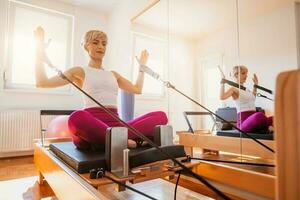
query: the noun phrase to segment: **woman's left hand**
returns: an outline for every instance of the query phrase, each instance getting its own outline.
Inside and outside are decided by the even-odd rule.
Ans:
[[[146,62],[147,64],[149,54],[147,50],[143,50],[140,55],[139,61],[140,65],[146,65]]]
[[[252,79],[254,84],[257,85],[258,85],[258,79],[255,73],[254,74]]]

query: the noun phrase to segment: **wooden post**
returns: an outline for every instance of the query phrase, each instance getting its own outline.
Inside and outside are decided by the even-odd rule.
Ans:
[[[276,87],[275,110],[275,127],[276,155],[276,168],[277,172],[276,191],[276,199],[281,200],[300,199],[300,172],[299,168],[300,160],[300,125],[299,121],[300,117],[300,70],[291,71],[282,73],[277,77]]]

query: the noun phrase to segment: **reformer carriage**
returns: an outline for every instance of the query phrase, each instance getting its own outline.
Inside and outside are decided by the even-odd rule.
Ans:
[[[182,167],[170,160],[168,156],[174,158],[186,167],[191,169],[196,173],[218,187],[228,198],[237,199],[271,199],[275,198],[274,152],[266,151],[256,144],[251,138],[243,139],[244,151],[244,159],[247,158],[247,162],[238,162],[239,150],[234,148],[234,143],[238,142],[239,138],[210,135],[199,133],[194,134],[183,132],[178,132],[180,145],[173,145],[173,132],[171,126],[162,126],[157,128],[153,142],[169,155],[164,155],[157,149],[149,147],[142,147],[127,151],[127,128],[109,128],[106,139],[106,148],[93,153],[76,150],[70,139],[48,140],[49,145],[43,146],[38,142],[35,146],[35,162],[40,173],[40,183],[47,181],[58,198],[86,199],[105,198],[98,190],[103,185],[114,183],[118,191],[125,191],[126,182],[137,183],[159,178],[164,178],[171,181],[178,176],[178,171],[183,172],[181,185],[201,193],[218,199],[218,196],[194,178],[187,176]],[[276,128],[277,137],[283,136],[282,127],[286,126],[285,122],[291,120],[287,117],[283,118],[282,108],[277,107],[287,100],[282,89],[282,80],[286,74],[279,75],[276,98],[276,110],[278,114],[276,118],[277,130]],[[197,161],[191,159],[186,155],[193,155],[192,147],[200,147],[205,151]],[[299,78],[299,71],[289,72],[292,87],[297,91]],[[297,96],[290,93],[290,99],[295,99],[289,107],[298,106]],[[259,140],[273,150],[275,146],[273,141]],[[276,150],[278,155],[284,154],[284,146],[279,146]],[[228,156],[218,152],[229,152],[235,155]],[[285,163],[277,163],[277,167],[281,168]],[[73,188],[75,192],[66,192],[69,188]],[[232,178],[239,175],[239,180]],[[257,173],[262,171],[268,174]],[[62,184],[70,187],[62,187]],[[297,120],[297,117],[292,120]]]

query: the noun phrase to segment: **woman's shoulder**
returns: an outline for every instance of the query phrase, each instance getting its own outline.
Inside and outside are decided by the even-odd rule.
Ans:
[[[80,66],[73,66],[75,67],[71,67],[69,70],[69,71],[77,73],[75,72],[84,72],[84,67]]]
[[[74,76],[84,77],[85,73],[84,69],[82,68],[84,67],[79,66],[75,66],[73,67],[72,67],[67,70],[66,69],[66,73],[70,74]]]

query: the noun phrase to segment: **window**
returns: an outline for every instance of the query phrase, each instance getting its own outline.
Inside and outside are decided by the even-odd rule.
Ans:
[[[220,87],[221,75],[218,66],[223,66],[223,56],[212,56],[204,58],[201,61],[202,75],[201,80],[204,80],[201,82],[202,86],[202,91],[201,93],[203,105],[206,105],[207,108],[214,112],[219,108],[222,107],[222,103],[219,98],[220,91]],[[214,122],[209,118],[204,118],[202,122],[203,128],[205,128],[210,129],[212,126]]]
[[[135,56],[139,57],[142,50],[146,49],[149,53],[149,58],[147,64],[147,66],[157,73],[163,78],[165,73],[167,56],[167,42],[163,40],[137,33],[134,33],[133,36],[133,77],[135,82],[138,72],[138,68],[139,66],[135,58]],[[161,97],[164,95],[164,87],[162,83],[154,79],[146,74],[144,82],[143,93],[144,96]]]
[[[16,1],[9,0],[8,45],[8,58],[5,73],[5,88],[10,89],[31,89],[35,88],[35,43],[33,35],[33,31],[39,26],[42,26],[45,30],[45,40],[52,38],[51,39],[51,43],[47,50],[47,53],[52,63],[62,70],[65,70],[66,66],[71,66],[73,34],[73,16],[65,14],[55,11]],[[46,67],[47,76],[51,76],[56,75],[54,71]],[[58,89],[60,91],[64,91],[69,90],[70,86]]]

